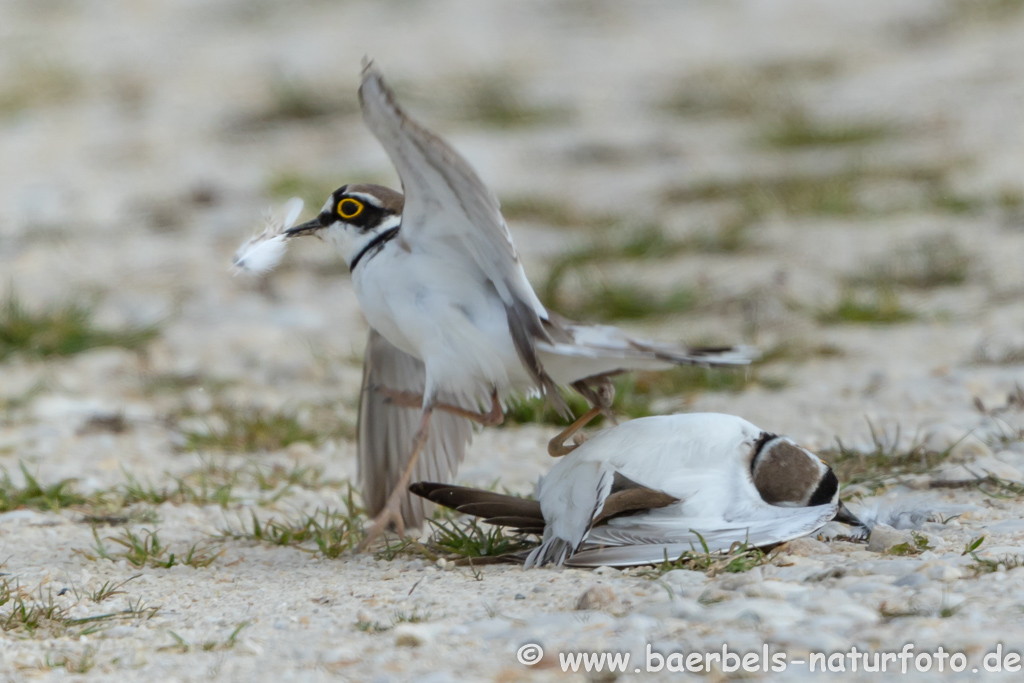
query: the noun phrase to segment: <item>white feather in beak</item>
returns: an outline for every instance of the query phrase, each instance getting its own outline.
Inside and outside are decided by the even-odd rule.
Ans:
[[[285,205],[285,219],[279,224],[273,216],[268,217],[264,230],[244,243],[236,252],[233,259],[234,270],[236,274],[240,272],[263,273],[270,271],[278,265],[285,254],[287,236],[283,233],[294,225],[303,207],[303,201],[298,198],[292,198]]]

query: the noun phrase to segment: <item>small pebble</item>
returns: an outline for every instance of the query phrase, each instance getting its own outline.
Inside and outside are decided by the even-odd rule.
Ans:
[[[809,537],[805,537],[789,541],[779,548],[779,553],[786,553],[803,557],[831,553],[832,549],[825,543]]]
[[[575,610],[597,610],[608,611],[619,607],[619,601],[615,592],[610,586],[599,584],[590,587],[583,592],[577,601]]]
[[[873,528],[866,548],[871,552],[882,553],[888,552],[895,546],[906,543],[913,545],[914,541],[913,537],[909,531],[905,530],[898,530],[885,524],[879,523]]]

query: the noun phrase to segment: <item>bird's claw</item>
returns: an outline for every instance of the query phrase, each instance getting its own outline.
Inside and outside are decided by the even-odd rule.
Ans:
[[[357,552],[366,552],[383,534],[393,523],[395,531],[400,538],[404,537],[404,524],[401,513],[401,497],[397,497],[393,494],[384,509],[373,519],[372,524],[366,535],[357,547]]]

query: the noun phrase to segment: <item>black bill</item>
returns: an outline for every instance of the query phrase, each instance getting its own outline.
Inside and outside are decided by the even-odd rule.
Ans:
[[[293,227],[286,230],[284,234],[289,237],[293,237],[311,234],[324,227],[319,216],[311,220]]]
[[[836,514],[832,520],[852,526],[865,527],[865,525],[854,515],[849,510],[842,501],[840,501]]]

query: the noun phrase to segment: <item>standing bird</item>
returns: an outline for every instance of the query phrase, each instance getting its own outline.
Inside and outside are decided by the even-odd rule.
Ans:
[[[691,349],[634,339],[613,327],[571,323],[546,310],[527,279],[495,197],[465,160],[443,140],[406,116],[372,62],[365,66],[359,93],[364,120],[390,157],[400,177],[404,194],[373,184],[344,185],[331,194],[317,218],[284,231],[286,236],[317,235],[330,242],[347,262],[360,305],[371,328],[365,356],[359,419],[359,467],[365,503],[376,521],[363,547],[392,523],[399,533],[423,520],[422,501],[410,499],[407,488],[411,478],[448,480],[455,472],[471,436],[472,422],[491,426],[503,421],[503,400],[510,391],[542,392],[564,416],[571,414],[557,388],[569,384],[594,406],[549,444],[551,455],[563,455],[573,448],[562,444],[611,403],[614,393],[608,377],[629,369],[666,369],[676,364],[745,365],[750,357],[742,348]]]
[[[465,487],[426,482],[413,484],[409,490],[427,499],[495,524],[542,535],[542,543],[523,558],[527,567],[548,564],[579,566],[624,566],[657,563],[694,549],[725,550],[738,541],[755,546],[772,545],[810,534],[832,520],[864,527],[839,499],[839,482],[830,467],[814,454],[782,436],[767,432],[734,415],[694,413],[636,419],[598,433],[553,467],[537,484],[536,501]]]

